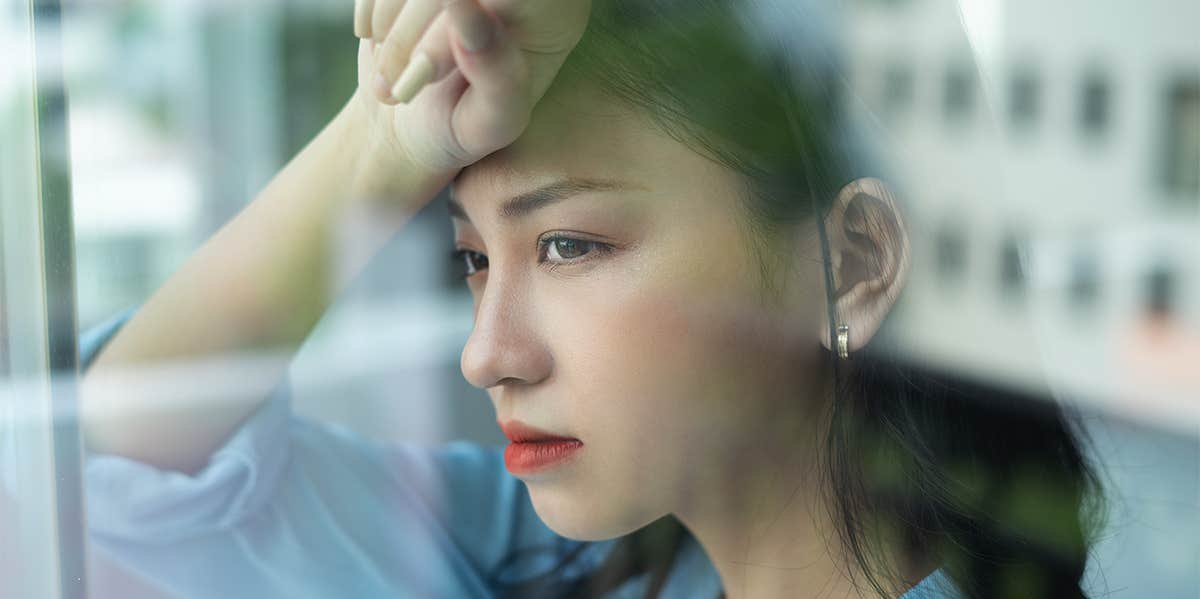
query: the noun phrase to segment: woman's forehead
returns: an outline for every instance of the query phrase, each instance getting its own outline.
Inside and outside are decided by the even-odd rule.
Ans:
[[[598,155],[649,148],[654,141],[646,132],[653,124],[644,115],[625,104],[595,90],[590,86],[566,86],[556,89],[552,88],[532,112],[528,127],[513,144],[496,153],[496,157],[511,164],[520,164],[524,161],[540,163],[569,162],[575,157],[582,155],[591,158]]]
[[[510,191],[527,189],[548,181],[573,179],[590,180],[617,180],[641,187],[669,186],[671,180],[684,180],[710,176],[717,165],[667,134],[647,115],[586,85],[553,88],[533,112],[529,126],[514,143],[465,168],[453,182],[453,191],[460,201],[494,196],[503,197]]]
[[[664,145],[676,143],[668,138],[646,133],[646,124],[635,122],[627,113],[620,115],[589,110],[582,105],[579,110],[572,111],[549,109],[535,111],[528,129],[516,142],[467,167],[454,179],[453,186],[456,194],[472,197],[478,194],[490,195],[507,190],[527,188],[542,181],[554,179],[640,179],[651,175],[646,166],[648,162],[663,162],[664,153],[672,150]]]

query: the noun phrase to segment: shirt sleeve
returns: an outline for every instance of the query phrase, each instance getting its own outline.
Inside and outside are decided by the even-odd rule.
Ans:
[[[459,539],[478,563],[479,570],[489,576],[495,584],[509,583],[544,573],[555,568],[560,560],[579,544],[556,534],[545,525],[535,512],[526,485],[505,471],[501,449],[480,446],[459,441],[433,451],[433,459],[446,488],[445,507],[449,515],[446,519],[452,535]]]
[[[234,526],[270,502],[289,459],[288,425],[290,414],[288,386],[285,377],[266,400],[210,458],[206,466],[194,475],[164,470],[119,456],[92,453],[87,456],[84,473],[89,513],[88,524],[91,533],[111,538],[165,544]],[[80,340],[80,364],[83,369],[89,367],[100,351],[133,313],[132,309],[86,332]]]
[[[85,470],[90,533],[125,566],[182,597],[369,596],[491,597],[510,584],[552,572],[572,576],[595,568],[609,543],[582,543],[557,536],[537,517],[524,484],[507,473],[499,449],[462,441],[436,446],[370,440],[344,427],[292,416],[286,379],[195,476],[167,471],[112,455],[89,455]],[[81,363],[89,364],[130,314],[126,314],[90,331],[81,341]],[[568,555],[576,556],[567,568],[557,568]]]

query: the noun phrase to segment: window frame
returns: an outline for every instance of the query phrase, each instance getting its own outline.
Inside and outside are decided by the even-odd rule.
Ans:
[[[61,3],[57,0],[6,0],[3,5],[13,26],[17,55],[6,62],[12,67],[11,96],[1,99],[6,106],[0,125],[5,142],[0,167],[9,181],[0,186],[0,256],[4,266],[0,300],[2,376],[0,422],[6,432],[3,449],[7,499],[13,503],[3,516],[17,521],[16,534],[5,540],[17,563],[10,564],[17,575],[0,582],[0,590],[20,596],[83,598],[87,595],[85,517],[82,477],[83,447],[78,418],[78,330],[75,291],[74,235],[66,92],[63,65]]]

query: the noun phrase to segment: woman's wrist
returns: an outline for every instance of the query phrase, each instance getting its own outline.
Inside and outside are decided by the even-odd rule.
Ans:
[[[376,102],[373,97],[361,97],[361,90],[350,99],[336,118],[343,145],[356,157],[355,175],[351,187],[353,196],[364,199],[373,204],[390,204],[398,208],[416,210],[423,206],[455,176],[457,169],[431,167],[416,160],[390,122],[381,122],[380,114],[371,114],[367,103]]]

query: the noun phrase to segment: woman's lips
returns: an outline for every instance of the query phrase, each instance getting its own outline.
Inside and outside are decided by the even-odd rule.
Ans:
[[[583,447],[583,443],[577,439],[553,434],[530,426],[515,420],[499,423],[504,434],[511,441],[504,451],[504,458],[507,469],[514,475],[530,474],[544,470],[561,463],[573,456]]]

